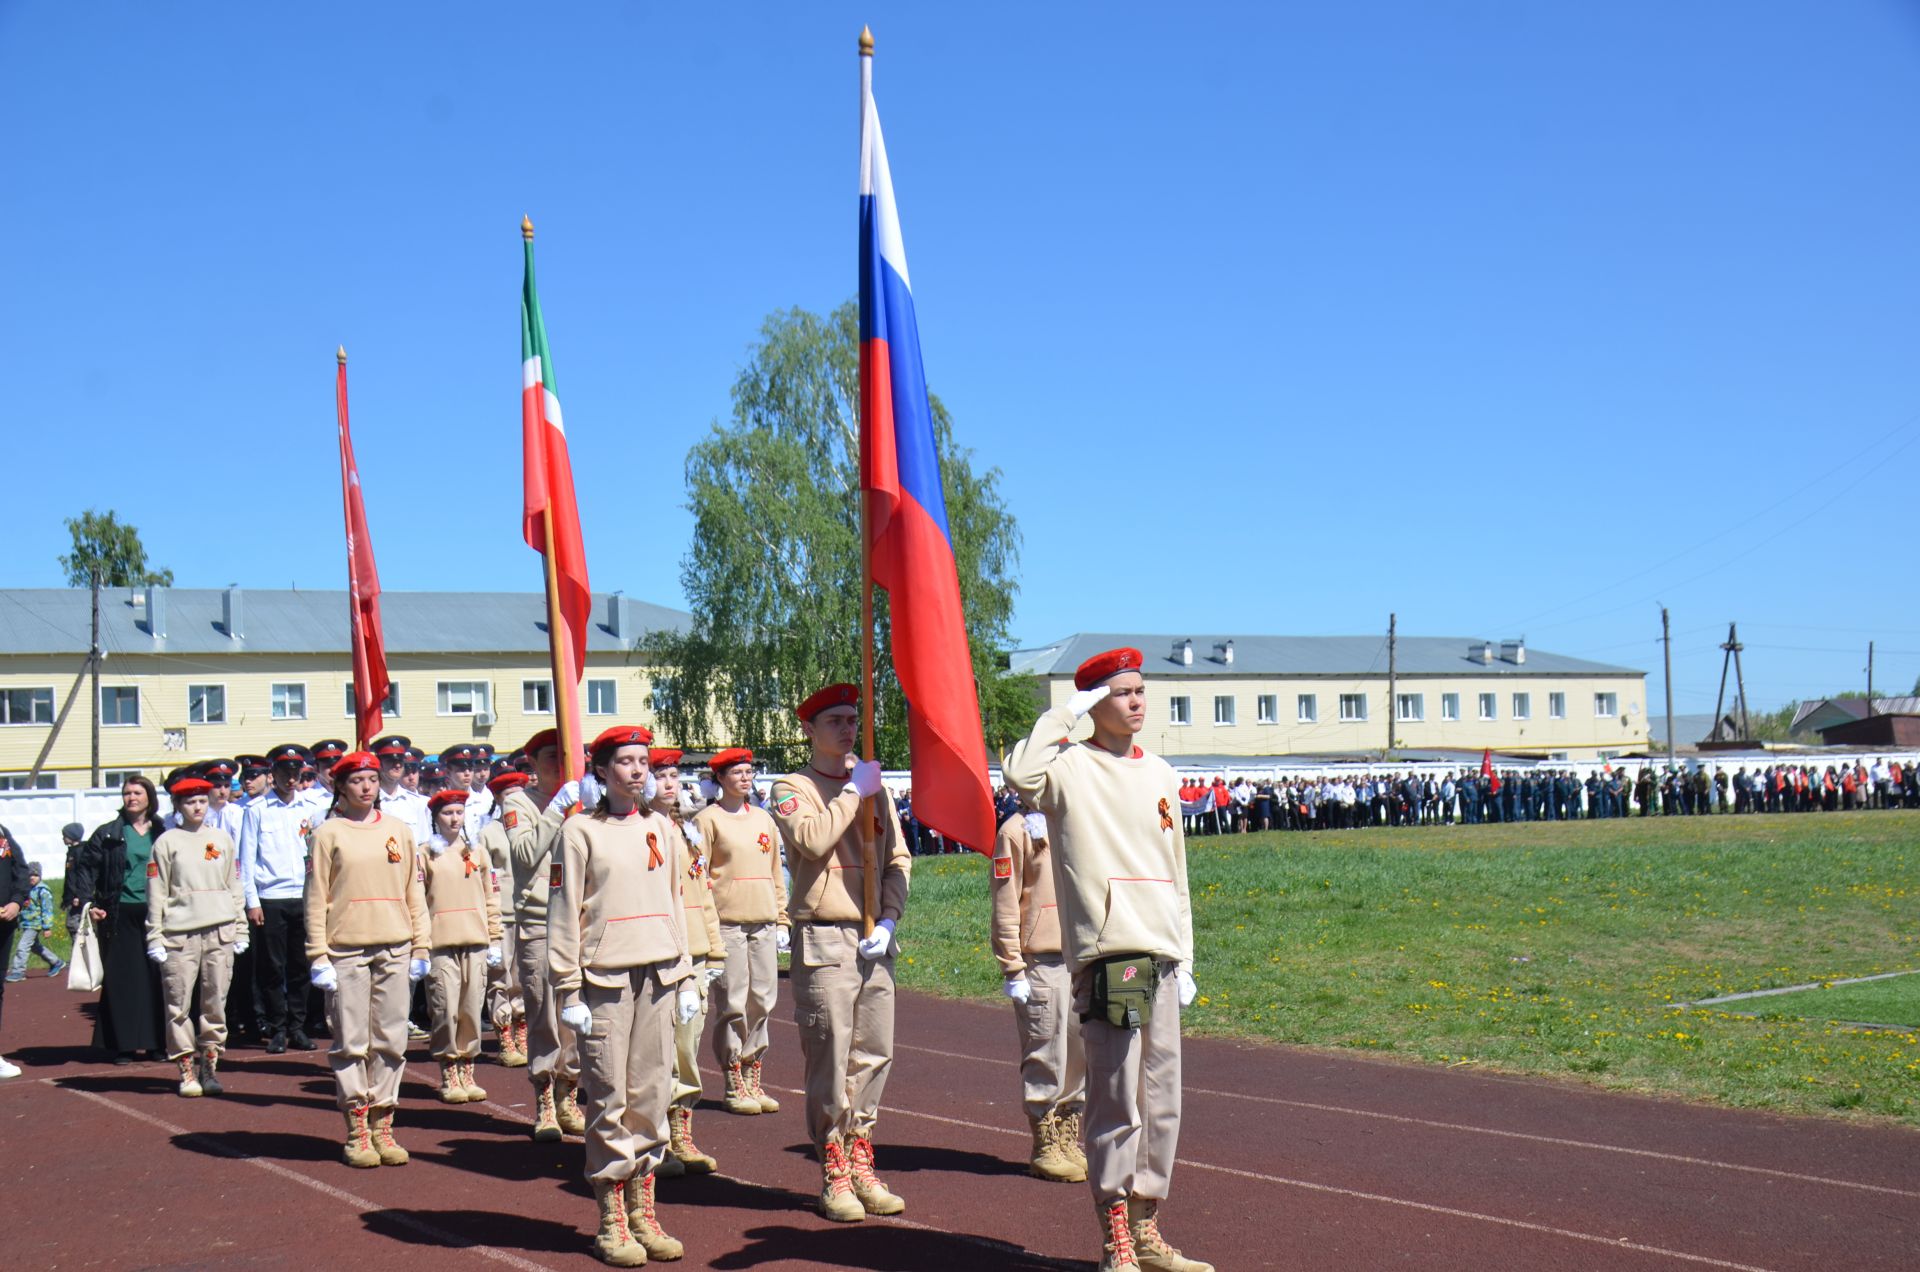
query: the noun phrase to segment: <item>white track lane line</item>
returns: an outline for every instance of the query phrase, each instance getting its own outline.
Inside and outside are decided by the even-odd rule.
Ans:
[[[1433,1120],[1342,1106],[1185,1086],[1183,1093],[1229,1098],[1237,1102],[1253,1102],[1378,1120],[1423,1127],[1639,1157],[1679,1164],[1747,1173],[1801,1182],[1920,1200],[1920,1191],[1633,1147]],[[979,1064],[993,1064],[1017,1068],[1017,1062],[1000,1057],[983,1057],[896,1042],[896,1049],[913,1051]]]
[[[472,1242],[453,1233],[378,1204],[274,1162],[221,1144],[217,1132],[190,1131],[96,1093],[60,1085],[58,1080],[48,1078],[40,1081],[173,1135],[196,1137],[217,1153],[305,1187],[347,1205],[362,1214],[378,1212],[394,1223],[451,1249],[464,1250],[524,1272],[554,1272],[550,1265],[538,1263],[498,1248]]]

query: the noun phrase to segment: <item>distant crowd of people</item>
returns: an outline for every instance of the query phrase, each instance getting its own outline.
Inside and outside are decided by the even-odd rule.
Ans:
[[[1920,766],[1876,759],[1838,763],[1774,764],[1728,770],[1725,766],[1612,768],[1582,776],[1572,770],[1532,769],[1485,772],[1332,774],[1269,779],[1187,776],[1180,790],[1185,830],[1195,835],[1274,830],[1293,831],[1613,818],[1920,808]]]

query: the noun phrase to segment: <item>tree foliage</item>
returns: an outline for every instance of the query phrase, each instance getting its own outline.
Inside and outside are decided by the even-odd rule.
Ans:
[[[64,521],[72,536],[73,548],[71,554],[60,554],[58,561],[72,586],[87,586],[97,571],[102,587],[138,586],[148,584],[172,585],[174,575],[170,569],[149,569],[145,548],[135,527],[120,521],[112,509],[103,514],[89,508],[79,516]]]
[[[689,748],[746,744],[777,762],[798,762],[799,738],[791,708],[822,683],[860,680],[861,549],[859,536],[857,303],[849,301],[825,317],[797,308],[769,315],[732,390],[732,422],[716,426],[686,456],[686,484],[695,525],[681,577],[695,619],[689,632],[651,640],[649,654],[660,667],[657,717],[665,733]],[[999,470],[976,471],[971,450],[954,445],[951,416],[937,398],[931,399],[949,523],[989,747],[1003,747],[1030,727],[1032,691],[1001,671],[1015,591],[1020,535],[1001,498]],[[903,767],[908,759],[904,701],[890,665],[886,593],[875,589],[876,748],[883,763]]]

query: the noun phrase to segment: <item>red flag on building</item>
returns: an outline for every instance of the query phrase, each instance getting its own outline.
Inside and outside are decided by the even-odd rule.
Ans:
[[[1490,748],[1485,748],[1483,752],[1483,760],[1481,768],[1481,775],[1483,780],[1489,782],[1489,794],[1498,794],[1502,784],[1492,765]]]
[[[336,394],[348,571],[351,638],[357,743],[363,747],[382,732],[384,703],[390,688],[380,612],[380,587],[365,514],[360,481],[350,435],[347,392],[346,356],[343,346],[338,352]]]

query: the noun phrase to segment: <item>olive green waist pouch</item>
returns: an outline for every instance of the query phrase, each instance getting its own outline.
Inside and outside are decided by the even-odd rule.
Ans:
[[[1091,989],[1088,1009],[1080,1018],[1103,1020],[1114,1028],[1139,1029],[1150,1022],[1159,979],[1158,969],[1152,956],[1143,954],[1123,954],[1100,959],[1090,965]]]

